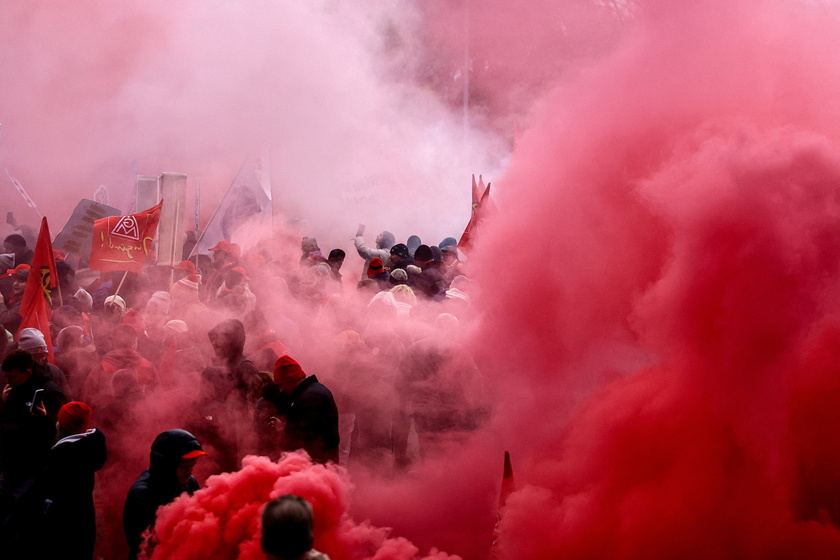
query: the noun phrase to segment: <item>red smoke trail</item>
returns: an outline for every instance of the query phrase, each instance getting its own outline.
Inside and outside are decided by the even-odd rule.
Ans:
[[[718,2],[683,4],[646,2],[637,30],[614,56],[548,99],[499,187],[499,206],[506,210],[486,232],[477,253],[488,308],[478,347],[497,362],[490,377],[505,397],[498,422],[517,466],[518,491],[510,496],[501,522],[501,558],[661,559],[672,558],[837,558],[840,554],[837,432],[840,410],[836,405],[840,227],[840,140],[838,136],[840,75],[834,62],[840,21],[835,7],[782,2],[729,4]]]
[[[356,522],[347,513],[351,485],[340,468],[312,464],[304,455],[288,454],[275,464],[265,457],[247,457],[240,471],[211,477],[204,488],[191,497],[183,496],[160,510],[155,529],[160,542],[152,554],[152,560],[226,559],[261,560],[259,515],[264,504],[277,496],[292,493],[306,498],[313,507],[315,519],[315,548],[327,554],[334,560],[364,559],[387,560],[455,560],[459,557],[434,550],[421,556],[417,548],[404,538],[389,538],[389,529],[373,527],[369,522]]]

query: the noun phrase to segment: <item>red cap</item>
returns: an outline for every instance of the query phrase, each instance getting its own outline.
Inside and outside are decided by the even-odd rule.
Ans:
[[[189,260],[183,260],[178,264],[173,266],[173,269],[186,270],[190,274],[195,274],[196,272],[195,264]]]
[[[91,415],[91,408],[85,403],[76,401],[72,401],[62,406],[58,413],[57,418],[60,426],[66,431],[74,434],[86,431],[89,427]]]
[[[182,455],[182,459],[189,459],[196,458],[198,457],[207,455],[207,453],[202,450],[198,449],[200,450],[194,450]]]
[[[288,355],[282,355],[275,363],[273,375],[275,383],[279,383],[281,379],[286,380],[297,380],[306,378],[306,374],[302,369],[299,363]]]
[[[230,269],[232,272],[236,272],[242,275],[245,279],[246,280],[250,281],[251,280],[249,276],[247,275],[246,270],[242,267],[237,266]]]
[[[231,253],[239,256],[241,252],[239,245],[229,242],[225,240],[220,240],[216,246],[209,249],[211,251],[222,251],[227,253]]]
[[[30,264],[21,264],[12,269],[7,269],[6,274],[0,276],[0,278],[5,278],[9,277],[22,270],[30,270]]]

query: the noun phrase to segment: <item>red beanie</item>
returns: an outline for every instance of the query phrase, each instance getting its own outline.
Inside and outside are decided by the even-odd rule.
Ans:
[[[369,278],[373,278],[383,272],[384,266],[382,259],[380,257],[376,257],[371,259],[367,273]]]
[[[91,417],[91,409],[87,404],[76,401],[72,401],[62,406],[58,413],[58,421],[61,427],[66,431],[73,434],[81,433],[87,430],[89,426]]]
[[[282,380],[297,380],[304,379],[306,375],[299,363],[287,355],[284,355],[277,359],[275,363],[273,375],[276,384]]]

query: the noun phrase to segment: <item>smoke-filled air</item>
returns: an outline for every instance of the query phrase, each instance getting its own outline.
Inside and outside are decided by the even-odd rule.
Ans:
[[[826,0],[556,0],[222,1],[139,2],[8,0],[0,5],[0,302],[0,557],[173,560],[507,560],[840,559],[840,166],[840,4]]]

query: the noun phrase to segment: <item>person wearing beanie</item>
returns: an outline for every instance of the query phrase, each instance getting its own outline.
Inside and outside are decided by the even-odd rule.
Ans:
[[[50,536],[42,542],[43,558],[65,558],[77,560],[89,560],[93,557],[96,533],[95,510],[93,496],[95,473],[103,467],[107,459],[106,438],[100,430],[90,427],[91,409],[85,403],[74,401],[66,404],[59,410],[57,423],[58,441],[50,451],[46,469],[37,480],[35,493],[43,507],[44,523],[36,528],[40,534]]]
[[[142,535],[147,528],[153,529],[158,508],[171,502],[184,493],[191,495],[199,488],[198,481],[191,475],[199,457],[206,455],[199,441],[190,433],[184,430],[175,429],[158,434],[151,447],[150,466],[135,481],[128,493],[123,512],[123,522],[125,535],[129,545],[129,559],[136,559],[141,547]],[[154,534],[150,540],[154,544]]]
[[[401,285],[408,284],[408,275],[405,269],[394,269],[390,274],[389,281],[391,285]]]
[[[266,388],[257,407],[257,430],[261,435],[261,447],[271,447],[265,451],[275,459],[281,451],[295,451],[301,449],[307,452],[313,461],[321,463],[331,462],[338,463],[339,434],[338,429],[338,413],[334,398],[329,389],[320,383],[314,375],[308,377],[298,362],[289,356],[283,355],[275,363],[273,374],[274,384]]]
[[[368,278],[375,280],[378,284],[380,289],[387,289],[389,286],[389,274],[385,269],[383,261],[378,257],[371,259],[367,272]]]
[[[448,286],[446,281],[441,273],[438,269],[434,257],[434,253],[430,247],[426,245],[420,245],[415,253],[415,259],[416,265],[420,267],[422,273],[410,276],[410,284],[415,291],[420,293],[431,299],[441,299]]]
[[[239,319],[228,319],[218,324],[207,334],[214,351],[213,365],[226,368],[235,381],[235,396],[237,400],[236,405],[240,412],[250,410],[253,405],[259,398],[264,385],[262,378],[254,363],[244,355],[246,336],[244,324]]]
[[[32,355],[35,363],[33,367],[33,375],[47,378],[55,383],[65,396],[71,396],[66,376],[62,370],[48,361],[49,355],[49,350],[44,336],[42,332],[35,328],[25,328],[20,331],[18,338],[18,349],[23,350]]]
[[[391,232],[383,231],[376,237],[376,248],[371,248],[366,246],[363,237],[365,229],[365,224],[359,224],[356,234],[354,238],[354,242],[357,252],[366,261],[362,270],[362,279],[367,277],[366,273],[373,258],[378,257],[385,263],[389,260],[389,252],[395,241],[395,237]]]
[[[404,244],[397,244],[390,248],[389,257],[389,261],[390,269],[393,270],[399,268],[405,269],[406,267],[415,263],[415,259],[409,255],[408,247]]]

